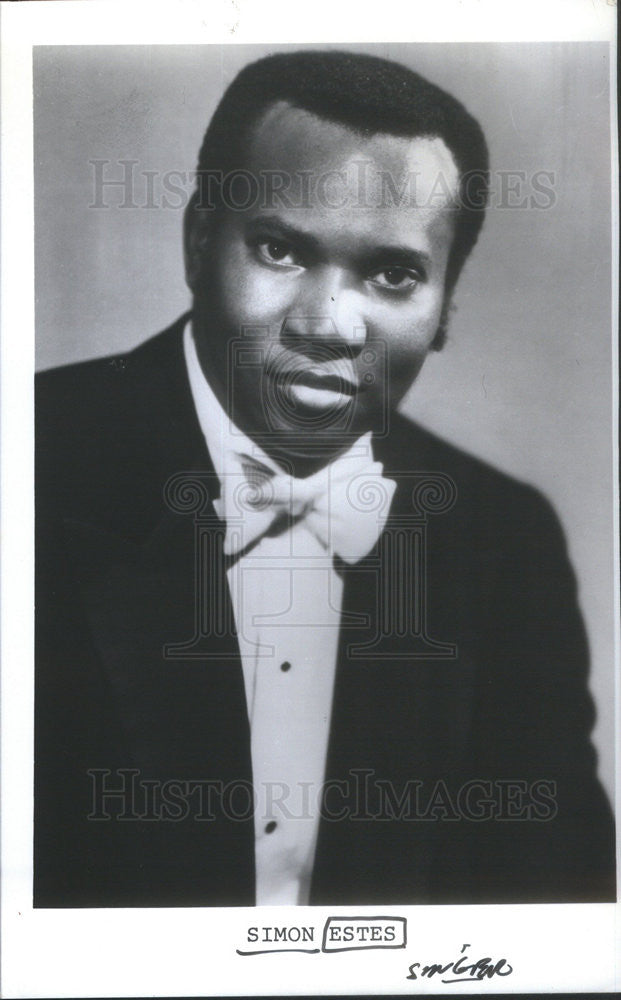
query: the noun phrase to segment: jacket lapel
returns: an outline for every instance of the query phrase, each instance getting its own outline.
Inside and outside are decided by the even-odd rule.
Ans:
[[[216,634],[200,628],[199,596],[196,590],[197,531],[192,518],[167,511],[145,544],[138,544],[87,524],[66,521],[65,529],[95,647],[116,699],[136,765],[150,771],[183,774],[185,769],[209,771],[219,776],[220,764],[228,760],[227,773],[236,779],[250,779],[248,726],[242,674],[229,599],[226,577],[222,573],[209,599],[217,598],[221,612],[217,618],[227,624]],[[221,531],[211,533],[216,547],[221,546]]]
[[[426,472],[428,482],[443,483],[443,470],[437,468],[423,435],[412,450],[412,431],[406,444],[396,433],[374,453],[384,462],[384,474],[397,480],[397,488],[386,527],[370,557],[353,567],[344,567],[343,624],[350,615],[365,625],[342,626],[326,775],[327,789],[319,835],[312,892],[312,903],[337,903],[340,894],[363,903],[431,898],[435,866],[444,860],[436,856],[434,824],[422,818],[435,794],[442,797],[459,771],[470,734],[476,661],[471,644],[462,643],[460,584],[454,563],[452,536],[456,523],[449,508],[435,517],[414,504],[412,496],[424,478],[403,470],[405,455],[409,465]]]

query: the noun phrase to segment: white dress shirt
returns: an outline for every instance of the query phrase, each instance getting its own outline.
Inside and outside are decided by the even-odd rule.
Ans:
[[[255,809],[256,904],[307,904],[318,829],[328,742],[341,613],[343,581],[334,568],[333,558],[302,518],[279,534],[266,534],[238,558],[227,572],[240,649],[250,727]],[[239,455],[247,456],[272,472],[282,472],[266,454],[232,424],[202,373],[189,323],[184,332],[184,351],[195,408],[222,491],[229,490],[231,495],[245,483]],[[371,434],[361,437],[345,457],[372,460]],[[235,529],[243,531],[243,517]],[[215,503],[219,517],[224,510]]]

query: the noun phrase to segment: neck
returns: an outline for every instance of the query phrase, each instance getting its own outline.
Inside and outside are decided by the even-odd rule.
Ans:
[[[260,445],[266,453],[288,473],[296,478],[304,479],[314,474],[340,457],[351,447],[352,442],[341,443],[340,448],[318,448],[309,453],[295,453],[283,446],[277,444],[272,446],[261,440]]]

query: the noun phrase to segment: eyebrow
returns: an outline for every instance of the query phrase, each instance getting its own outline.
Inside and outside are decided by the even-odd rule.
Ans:
[[[375,267],[387,266],[387,264],[417,269],[426,277],[427,269],[431,261],[430,256],[425,251],[419,250],[400,244],[392,244],[390,245],[381,245],[372,249],[367,253],[362,252],[361,258],[368,269]]]
[[[426,271],[432,260],[427,252],[399,243],[395,244],[380,244],[367,249],[361,248],[356,255],[358,265],[366,269],[390,265],[419,269],[425,277]],[[322,256],[321,242],[314,236],[272,215],[264,215],[250,220],[247,225],[247,236],[254,237],[267,235],[288,241],[300,250],[318,257]]]
[[[300,249],[312,253],[319,254],[321,250],[320,241],[313,236],[287,223],[272,215],[255,217],[247,224],[247,233],[250,237],[263,235],[269,229],[269,235],[279,237],[290,242]]]

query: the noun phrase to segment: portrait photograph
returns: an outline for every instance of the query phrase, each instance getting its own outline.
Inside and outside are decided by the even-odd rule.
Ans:
[[[617,886],[615,734],[618,687],[618,577],[616,57],[610,7],[596,3],[590,31],[463,31],[394,32],[390,41],[326,30],[322,39],[245,29],[242,9],[192,33],[190,4],[167,40],[164,12],[151,31],[94,30],[114,4],[96,3],[72,36],[53,25],[20,38],[15,15],[6,51],[25,95],[24,175],[11,148],[3,165],[4,249],[12,232],[21,269],[5,263],[3,338],[6,413],[21,413],[19,456],[6,441],[4,689],[5,758],[5,948],[12,954],[6,995],[248,995],[449,992],[462,982],[480,992],[613,991]],[[590,956],[569,971],[560,958],[588,926]],[[116,957],[112,969],[93,968],[96,942]],[[34,942],[40,969],[16,962]]]

